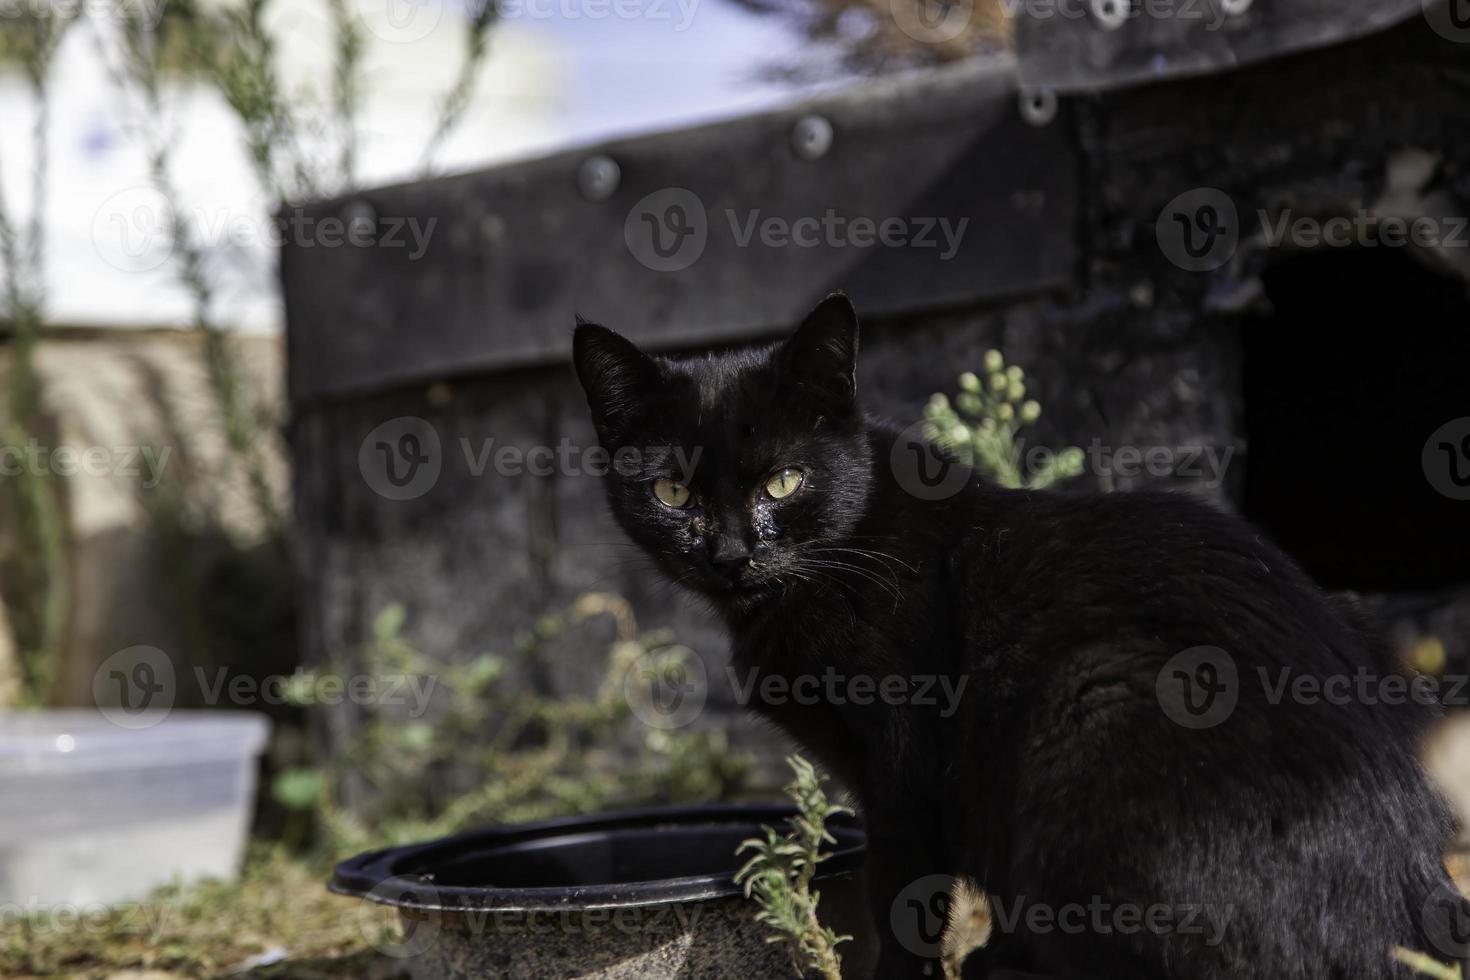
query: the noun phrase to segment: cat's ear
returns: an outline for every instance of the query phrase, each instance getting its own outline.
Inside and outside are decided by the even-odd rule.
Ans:
[[[573,338],[573,359],[577,374],[586,394],[596,428],[601,432],[617,432],[636,407],[658,383],[658,369],[653,360],[620,334],[603,326],[585,321],[579,315]]]
[[[822,301],[806,318],[799,328],[783,345],[780,353],[787,376],[797,384],[800,391],[811,396],[830,409],[851,410],[856,407],[856,362],[858,347],[858,322],[854,308],[844,293],[835,292]]]

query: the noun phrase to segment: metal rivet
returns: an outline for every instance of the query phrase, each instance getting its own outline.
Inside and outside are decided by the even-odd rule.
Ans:
[[[1237,16],[1246,12],[1252,5],[1253,0],[1220,0],[1222,10],[1228,16]]]
[[[620,168],[613,159],[605,155],[595,155],[585,160],[581,165],[578,172],[578,182],[580,190],[586,199],[593,202],[599,202],[608,199],[618,188],[620,181]]]
[[[798,157],[808,160],[815,160],[826,154],[833,142],[833,128],[830,122],[820,115],[809,115],[798,120],[792,132],[792,147]]]
[[[1056,116],[1058,109],[1058,100],[1056,95],[1051,89],[1038,89],[1030,90],[1022,89],[1019,95],[1019,108],[1021,116],[1029,123],[1035,126],[1043,126],[1049,124]]]
[[[1123,26],[1128,19],[1131,12],[1131,5],[1130,0],[1091,0],[1090,6],[1092,15],[1094,19],[1100,27],[1106,30],[1115,30]]]

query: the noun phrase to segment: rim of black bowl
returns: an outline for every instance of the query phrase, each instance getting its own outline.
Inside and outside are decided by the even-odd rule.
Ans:
[[[552,837],[616,832],[620,830],[666,826],[748,826],[749,836],[758,836],[760,825],[769,824],[780,830],[796,812],[794,807],[770,804],[723,804],[719,805],[642,808],[490,828],[421,843],[364,852],[338,864],[328,887],[332,892],[406,910],[447,912],[480,910],[501,912],[570,911],[644,906],[707,900],[741,894],[742,889],[733,882],[734,872],[605,884],[529,887],[453,886],[434,883],[431,869],[452,856]],[[855,871],[861,866],[866,841],[859,821],[845,813],[828,819],[828,828],[837,839],[813,879],[820,880]],[[744,863],[731,854],[732,864]]]

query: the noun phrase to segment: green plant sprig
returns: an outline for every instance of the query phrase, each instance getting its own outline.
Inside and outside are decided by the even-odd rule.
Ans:
[[[45,237],[50,165],[50,70],[63,38],[77,20],[78,11],[31,11],[19,15],[7,29],[5,47],[19,56],[33,105],[30,216],[26,223],[13,218],[6,198],[0,190],[0,285],[4,285],[0,316],[12,331],[6,408],[0,428],[0,446],[21,447],[44,433],[47,421],[34,354],[45,327]],[[0,663],[0,679],[19,677],[19,691],[12,690],[12,681],[1,683],[3,700],[32,706],[48,704],[72,601],[66,558],[66,519],[61,482],[52,475],[23,471],[0,492],[0,518],[16,528],[14,536],[0,537],[0,577],[12,580],[10,600],[20,663]]]
[[[1047,455],[1045,461],[1029,474],[1024,471],[1019,435],[1024,426],[1034,423],[1042,413],[1040,402],[1027,397],[1024,370],[1017,365],[1007,366],[1000,351],[991,349],[984,354],[984,377],[968,371],[959,376],[959,391],[953,400],[941,392],[934,394],[925,409],[925,435],[968,466],[975,467],[1005,488],[1041,489],[1083,472],[1083,452],[1074,446]]]
[[[783,835],[770,827],[763,827],[763,837],[746,839],[736,853],[754,852],[734,879],[743,886],[745,895],[761,907],[756,919],[774,931],[767,942],[788,942],[794,968],[800,976],[814,970],[827,980],[841,980],[841,959],[836,947],[852,937],[838,935],[822,924],[817,913],[821,894],[810,887],[818,864],[828,856],[820,851],[824,844],[836,843],[825,827],[828,818],[851,810],[828,802],[823,785],[827,780],[806,759],[795,755],[786,759],[796,777],[785,789],[797,805],[798,814],[790,821],[790,831]]]
[[[1418,974],[1441,980],[1463,980],[1463,974],[1460,966],[1441,962],[1422,952],[1416,951],[1397,945],[1393,952],[1394,959],[1408,967]]]
[[[319,831],[322,843],[337,854],[383,844],[442,836],[479,824],[535,820],[635,803],[690,802],[727,796],[742,783],[747,766],[719,731],[637,729],[622,684],[628,668],[676,648],[668,631],[640,631],[626,599],[597,593],[582,596],[566,610],[543,617],[521,636],[510,654],[483,653],[469,658],[436,657],[422,651],[402,633],[408,619],[402,605],[390,604],[374,619],[372,640],[362,648],[298,677],[286,691],[288,699],[310,712],[321,711],[311,700],[321,680],[358,675],[423,681],[433,710],[418,718],[375,708],[349,722],[338,713],[323,713],[323,722],[339,725],[334,753],[283,772],[273,785],[276,798]],[[603,615],[617,625],[603,675],[591,695],[550,695],[516,680],[544,665],[544,647],[571,627]]]

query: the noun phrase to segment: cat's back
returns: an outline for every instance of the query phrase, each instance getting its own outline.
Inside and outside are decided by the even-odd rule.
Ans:
[[[1266,536],[1246,522],[1187,493],[1164,491],[1094,493],[1015,491],[980,486],[955,509],[948,560],[954,601],[962,604],[967,635],[980,644],[1089,645],[1133,639],[1164,657],[1201,644],[1223,648],[1245,669],[1288,663],[1313,675],[1386,666],[1382,647]]]
[[[962,808],[984,832],[963,863],[994,895],[1035,896],[1054,907],[1103,895],[1111,902],[1183,908],[1190,903],[1237,912],[1217,946],[1171,935],[1112,945],[1053,933],[1029,939],[1049,962],[1080,964],[1102,976],[1383,977],[1386,949],[1431,947],[1417,915],[1445,881],[1439,855],[1452,823],[1416,761],[1417,740],[1436,708],[1408,697],[1386,649],[1363,622],[1321,592],[1291,560],[1248,524],[1197,500],[1175,493],[1069,494],[980,489],[957,504],[948,582],[974,692],[957,727],[964,758],[983,760],[961,788]],[[1308,904],[1273,887],[1282,876],[1334,884]],[[1355,923],[1347,942],[1340,923]]]

